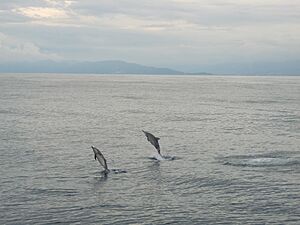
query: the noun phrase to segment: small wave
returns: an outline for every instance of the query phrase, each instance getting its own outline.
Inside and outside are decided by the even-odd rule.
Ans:
[[[257,167],[278,166],[283,166],[300,165],[300,159],[298,158],[287,157],[281,156],[283,157],[278,156],[274,157],[270,156],[230,156],[232,157],[228,157],[224,158],[223,163],[224,165],[239,166]]]
[[[111,169],[110,171],[114,173],[114,174],[127,173],[127,171],[122,169]]]
[[[117,96],[111,96],[114,98],[124,99],[133,100],[137,100],[146,99],[144,97],[136,96],[119,96],[115,95]]]
[[[176,159],[178,158],[176,156],[172,156],[164,155],[163,156],[159,155],[155,155],[148,158],[152,159],[150,160],[163,161],[172,161]]]
[[[122,169],[109,169],[109,172],[105,171],[104,170],[99,173],[100,172],[94,172],[95,177],[98,177],[100,173],[101,177],[107,177],[108,174],[116,174],[127,173],[127,171]]]
[[[59,189],[51,188],[53,189],[47,188],[31,188],[33,189],[29,189],[31,193],[31,194],[40,195],[49,195],[47,196],[53,195],[57,196],[58,195],[70,196],[74,196],[78,194],[78,191],[74,189],[63,189],[57,188]]]

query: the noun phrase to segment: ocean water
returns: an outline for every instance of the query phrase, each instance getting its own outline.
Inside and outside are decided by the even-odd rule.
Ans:
[[[300,224],[300,77],[239,77],[179,76],[108,76],[90,75],[0,74],[0,224],[220,224]],[[91,145],[100,149],[106,158],[109,168],[128,172],[126,173],[110,173],[104,177],[100,164],[95,161]],[[174,160],[154,160],[156,151],[142,133],[142,129],[150,132],[159,137],[162,155]]]

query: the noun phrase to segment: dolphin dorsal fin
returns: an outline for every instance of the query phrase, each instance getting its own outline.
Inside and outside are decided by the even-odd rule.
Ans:
[[[156,140],[160,140],[160,138],[158,137],[156,137]]]

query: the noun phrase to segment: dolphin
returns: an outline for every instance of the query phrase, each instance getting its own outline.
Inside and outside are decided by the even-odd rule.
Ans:
[[[104,172],[107,173],[110,171],[108,168],[106,160],[103,155],[100,151],[100,150],[93,146],[91,146],[92,149],[94,153],[94,157],[96,161],[97,158],[98,162],[103,166],[104,170],[105,168]]]
[[[145,135],[146,136],[148,141],[156,148],[160,156],[161,156],[159,142],[158,144],[158,140],[160,140],[160,138],[156,137],[152,134],[143,130],[142,131]]]

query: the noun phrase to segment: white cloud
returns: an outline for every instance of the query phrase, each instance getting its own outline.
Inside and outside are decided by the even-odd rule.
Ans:
[[[118,14],[110,15],[112,14],[107,14],[100,17],[94,16],[80,16],[79,19],[82,24],[93,26],[108,27],[118,29],[124,29],[142,31],[154,31],[173,30],[198,29],[203,28],[195,24],[191,23],[182,19],[161,20],[155,19],[151,20],[144,18],[134,16],[130,16],[122,14]]]
[[[44,19],[42,18],[49,19],[49,18],[56,19],[64,19],[69,17],[67,12],[64,10],[55,8],[41,7],[28,7],[24,8],[19,8],[14,10],[14,12],[16,12],[28,17],[36,19]]]
[[[62,59],[58,55],[50,53],[43,52],[38,46],[31,42],[29,42],[23,41],[15,37],[9,36],[2,33],[0,33],[0,60],[1,62],[18,61],[25,61],[44,60],[48,59],[57,60]]]
[[[68,0],[44,0],[48,5],[52,5],[54,7],[67,7],[71,6],[74,1]]]

